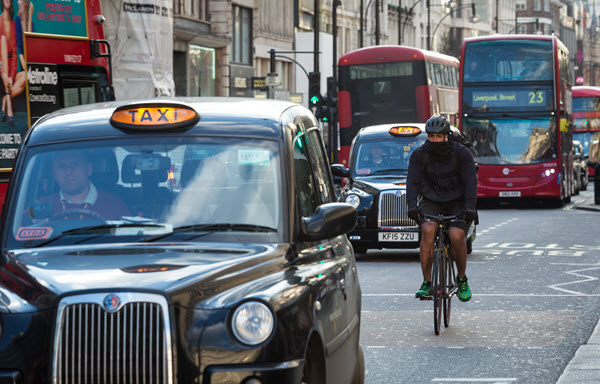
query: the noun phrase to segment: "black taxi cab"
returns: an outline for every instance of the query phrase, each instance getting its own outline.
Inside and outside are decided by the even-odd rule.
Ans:
[[[336,176],[343,178],[347,181],[339,194],[339,201],[348,203],[356,207],[358,216],[357,224],[353,231],[348,234],[356,253],[364,253],[369,249],[377,249],[390,248],[395,249],[418,248],[420,241],[420,229],[416,222],[408,217],[408,209],[406,197],[406,179],[410,157],[414,149],[422,145],[426,140],[425,123],[409,124],[387,124],[365,127],[358,132],[352,143],[349,160],[349,169],[340,164],[332,164],[332,173]],[[476,231],[474,223],[467,232],[467,252],[471,253]]]
[[[356,224],[356,208],[337,201],[320,131],[313,113],[296,104],[271,100],[183,98],[97,104],[61,110],[41,118],[28,133],[17,157],[1,218],[0,295],[0,383],[246,383],[363,383],[364,357],[359,343],[361,295],[353,249],[346,235]]]

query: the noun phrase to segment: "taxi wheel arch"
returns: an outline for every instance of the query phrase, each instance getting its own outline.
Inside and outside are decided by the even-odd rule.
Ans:
[[[326,368],[324,348],[321,340],[317,333],[313,333],[310,338],[305,353],[303,373],[302,384],[326,384]]]

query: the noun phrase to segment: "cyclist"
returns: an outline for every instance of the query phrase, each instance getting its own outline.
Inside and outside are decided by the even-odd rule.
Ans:
[[[469,149],[461,143],[449,139],[450,125],[443,116],[434,116],[427,121],[425,127],[428,137],[424,144],[414,150],[410,158],[407,179],[408,216],[421,226],[420,261],[424,280],[415,297],[425,300],[431,293],[431,275],[433,260],[433,250],[438,224],[435,220],[425,218],[423,214],[434,215],[457,215],[461,218],[449,223],[449,234],[453,256],[456,262],[457,270],[458,298],[462,301],[470,301],[471,293],[466,277],[467,249],[465,237],[471,222],[476,219],[477,180],[475,162]]]

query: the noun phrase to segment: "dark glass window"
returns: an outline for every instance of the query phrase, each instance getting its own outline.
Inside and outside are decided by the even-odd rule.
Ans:
[[[233,28],[232,34],[233,38],[232,47],[232,62],[251,65],[252,57],[252,38],[251,34],[252,30],[252,13],[251,9],[241,7],[234,5],[233,8],[232,22]]]
[[[463,122],[463,132],[473,147],[472,151],[476,162],[480,164],[530,164],[550,161],[557,158],[557,140],[558,136],[555,118],[524,119],[485,119],[465,118]]]
[[[543,81],[552,81],[553,75],[552,41],[548,40],[491,40],[485,41],[468,43],[465,49],[464,82],[470,82]]]
[[[312,130],[307,133],[307,139],[309,154],[312,162],[316,183],[317,191],[321,199],[321,203],[329,203],[335,201],[335,196],[329,172],[328,163],[324,153],[324,147],[320,136],[317,130]]]
[[[307,217],[312,216],[319,204],[315,191],[314,183],[311,174],[310,162],[307,151],[306,135],[300,135],[294,141],[293,146],[293,150],[295,177],[296,194],[301,216]]]

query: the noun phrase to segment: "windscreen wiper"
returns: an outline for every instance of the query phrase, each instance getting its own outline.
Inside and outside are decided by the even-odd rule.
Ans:
[[[61,233],[57,236],[33,245],[31,245],[31,240],[24,245],[25,248],[32,248],[41,247],[51,243],[59,239],[72,235],[94,232],[107,229],[128,228],[136,227],[141,228],[167,228],[168,226],[161,224],[145,223],[122,223],[118,224],[105,224],[81,227],[67,230]],[[104,231],[98,235],[90,237],[80,241],[75,244],[95,238],[105,233]]]
[[[369,175],[381,174],[385,174],[401,172],[403,172],[404,173],[408,171],[405,169],[387,169],[383,170],[378,170],[371,173]]]
[[[277,228],[251,224],[240,224],[218,223],[216,224],[197,224],[181,226],[173,228],[173,231],[165,234],[163,234],[146,239],[141,239],[140,242],[153,242],[178,233],[193,232],[204,232],[201,234],[196,234],[184,240],[190,240],[199,236],[215,232],[239,231],[248,232],[277,232]]]

